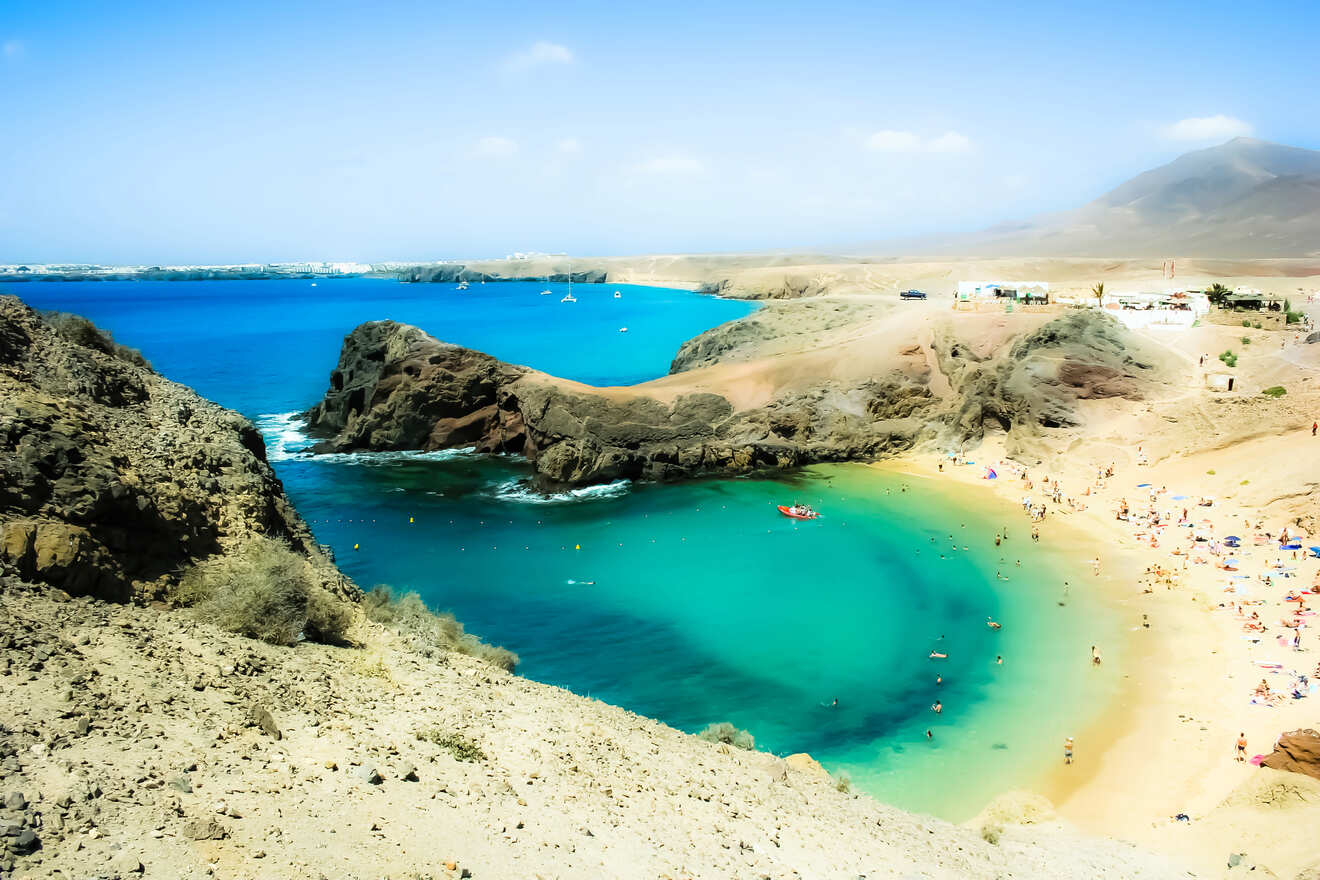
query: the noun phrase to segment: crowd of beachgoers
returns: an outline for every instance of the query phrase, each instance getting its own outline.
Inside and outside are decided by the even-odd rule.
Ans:
[[[1247,706],[1268,707],[1320,695],[1320,666],[1303,659],[1309,647],[1303,632],[1313,625],[1320,599],[1320,544],[1293,525],[1268,523],[1252,511],[1232,507],[1210,496],[1143,481],[1121,490],[1115,485],[1120,467],[1114,463],[1094,470],[1094,478],[1078,492],[1069,493],[1058,476],[1033,477],[1030,468],[1003,458],[985,469],[981,479],[1016,480],[1024,491],[1019,504],[1033,525],[1032,538],[1039,541],[1039,525],[1053,512],[1075,513],[1087,510],[1089,501],[1113,488],[1113,515],[1135,548],[1159,557],[1148,564],[1136,584],[1144,595],[1181,589],[1197,569],[1213,571],[1223,590],[1213,613],[1231,616],[1249,647],[1249,661],[1262,678],[1242,699]],[[1134,461],[1138,476],[1149,461],[1139,446]],[[1096,575],[1101,574],[1100,556],[1086,561]],[[1148,629],[1152,625],[1148,614],[1142,613],[1141,626]],[[1092,646],[1092,662],[1098,665],[1100,653]],[[1257,764],[1264,755],[1255,755],[1251,760]]]

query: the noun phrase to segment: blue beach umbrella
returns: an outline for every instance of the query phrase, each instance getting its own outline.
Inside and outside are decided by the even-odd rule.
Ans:
[[[1320,546],[1313,546],[1309,548],[1310,552],[1317,557],[1320,558]]]

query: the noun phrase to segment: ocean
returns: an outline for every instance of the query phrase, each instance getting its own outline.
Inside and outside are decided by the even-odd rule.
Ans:
[[[282,281],[26,283],[8,287],[34,307],[81,313],[141,350],[160,372],[253,419],[267,439],[269,457],[299,510],[357,583],[417,592],[435,609],[453,611],[470,631],[520,654],[520,674],[646,714],[690,732],[724,720],[753,733],[758,747],[782,754],[805,751],[858,788],[902,807],[961,821],[1005,789],[1028,787],[1060,759],[1064,736],[1076,736],[1105,709],[1120,676],[1094,674],[1085,645],[1104,644],[1107,667],[1121,665],[1121,629],[1114,611],[1082,589],[1063,590],[1072,570],[1057,549],[1031,543],[1027,521],[943,485],[861,465],[819,466],[789,476],[698,481],[668,486],[617,483],[548,496],[532,491],[525,462],[462,452],[307,456],[297,417],[323,394],[343,337],[360,321],[387,318],[415,324],[442,339],[589,384],[627,385],[664,374],[680,342],[714,325],[748,314],[754,306],[681,291],[623,285],[573,285],[577,303],[560,303],[567,284],[401,284],[384,278]],[[778,515],[774,505],[808,501],[824,516],[798,523]],[[1006,528],[1009,540],[996,547],[993,535]]]

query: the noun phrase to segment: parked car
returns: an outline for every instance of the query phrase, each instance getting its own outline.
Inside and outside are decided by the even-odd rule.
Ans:
[[[914,289],[911,289],[900,292],[900,298],[905,299],[923,300],[927,299],[926,293]]]

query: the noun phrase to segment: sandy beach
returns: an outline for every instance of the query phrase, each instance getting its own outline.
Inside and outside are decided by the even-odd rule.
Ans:
[[[970,491],[994,495],[1022,521],[1021,498],[1043,494],[1036,480],[1055,479],[1068,503],[1056,504],[1039,527],[1042,541],[1065,543],[1078,560],[1077,585],[1104,592],[1130,621],[1122,694],[1099,723],[1077,736],[1077,763],[1059,767],[1037,789],[1057,805],[1061,815],[1090,831],[1127,839],[1171,855],[1211,877],[1220,874],[1231,851],[1252,854],[1279,876],[1292,876],[1315,858],[1313,841],[1280,831],[1320,822],[1320,785],[1234,760],[1235,741],[1244,732],[1248,758],[1270,753],[1280,732],[1317,725],[1316,689],[1299,684],[1303,698],[1291,697],[1298,674],[1317,679],[1317,639],[1310,616],[1293,617],[1297,604],[1283,597],[1320,584],[1320,560],[1304,548],[1314,544],[1315,490],[1320,483],[1320,444],[1303,417],[1276,426],[1237,417],[1215,425],[1220,435],[1241,432],[1205,450],[1167,430],[1133,435],[1124,447],[1103,436],[1070,445],[1043,464],[1021,469],[988,442],[976,451],[977,465],[959,467],[943,454],[921,454],[876,466],[961,483]],[[1285,371],[1293,388],[1314,380],[1314,367],[1300,364],[1295,351],[1284,347],[1256,369],[1272,378]],[[1154,509],[1173,514],[1152,547],[1147,526],[1115,515],[1125,499],[1134,513]],[[1289,797],[1257,793],[1263,781],[1300,788]],[[1301,539],[1302,551],[1280,550],[1276,539],[1284,528]],[[1302,622],[1300,651],[1292,648],[1290,623]],[[1087,663],[1087,645],[1078,645],[1076,655],[1060,662]],[[1115,464],[1113,477],[1096,479],[1106,457]],[[1237,551],[1220,543],[1231,534],[1243,539]],[[1307,609],[1320,605],[1320,594],[1305,593]],[[1274,697],[1252,697],[1263,680]],[[985,480],[985,463],[998,469],[998,479]],[[1237,573],[1222,568],[1228,558],[1239,559]],[[1087,560],[1100,559],[1099,576]],[[1253,612],[1266,628],[1257,632]],[[1288,577],[1272,567],[1280,560]]]

